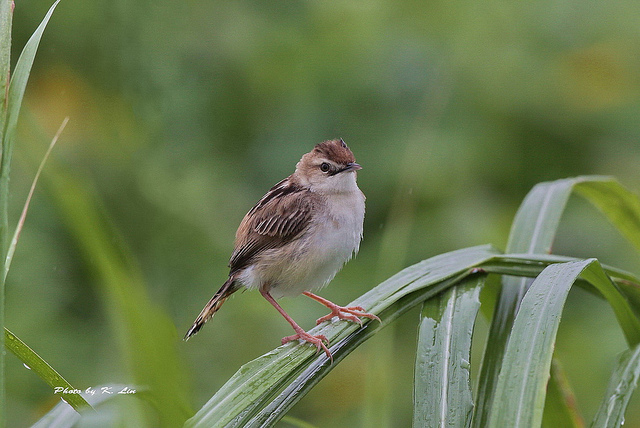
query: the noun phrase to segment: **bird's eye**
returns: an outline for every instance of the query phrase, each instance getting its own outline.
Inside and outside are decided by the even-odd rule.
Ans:
[[[324,162],[320,165],[321,172],[328,172],[330,169],[330,165],[328,163]]]

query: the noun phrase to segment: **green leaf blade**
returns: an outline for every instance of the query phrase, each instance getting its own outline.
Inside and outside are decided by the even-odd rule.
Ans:
[[[13,13],[13,0],[0,0],[0,131],[4,129],[4,125],[6,117],[6,98],[7,86],[9,82],[10,68],[11,44],[12,17]],[[0,135],[0,148],[2,145],[2,135]]]
[[[53,389],[58,388],[66,388],[68,391],[76,389],[43,359],[20,339],[7,329],[4,329],[5,342],[5,346],[13,353],[31,370],[35,373]],[[88,402],[79,394],[67,394],[64,398],[67,403],[77,411],[80,411],[87,408],[91,408]]]
[[[589,260],[551,265],[544,270],[532,284],[522,301],[520,309],[515,319],[510,339],[505,350],[503,365],[499,375],[488,425],[492,427],[517,426],[537,427],[541,425],[546,388],[557,330],[566,298],[571,287],[581,274],[594,260]]]
[[[477,313],[480,307],[479,294],[484,281],[484,276],[479,278],[471,278],[449,289],[438,298],[427,301],[423,306],[419,331],[414,384],[414,412],[413,427],[431,426],[466,427],[470,425],[474,407],[469,374],[470,363],[471,339]]]
[[[527,196],[520,207],[513,224],[507,247],[507,253],[540,254],[549,254],[555,234],[570,194],[575,192],[581,195],[603,212],[611,223],[638,248],[640,248],[640,202],[637,197],[624,188],[614,178],[601,176],[580,176],[536,185]],[[496,307],[481,371],[477,402],[475,426],[485,426],[492,406],[493,395],[513,321],[521,300],[532,281],[522,278],[505,277],[503,281],[503,285],[499,301]],[[640,314],[640,286],[620,282],[620,288],[624,291],[636,314]],[[627,339],[633,344],[636,339],[627,334]]]
[[[565,179],[536,185],[528,194],[518,210],[512,226],[506,252],[527,254],[542,253],[549,253],[561,217],[576,179]],[[493,398],[510,332],[521,300],[531,283],[530,279],[522,278],[504,277],[499,299],[495,309],[481,370],[474,426],[484,427],[489,419]]]
[[[324,334],[333,345],[329,348],[334,356],[334,363],[330,365],[326,355],[315,355],[315,349],[305,344],[289,343],[243,366],[184,426],[191,427],[240,426],[269,426],[281,418],[285,412],[354,349],[401,314],[463,279],[476,265],[489,260],[497,254],[490,246],[478,246],[443,254],[420,262],[398,273],[349,304],[349,306],[362,306],[368,311],[380,316],[382,323],[368,322],[361,329],[357,324],[346,322],[324,323],[310,330],[310,334]]]
[[[11,157],[13,145],[19,114],[30,73],[41,38],[48,23],[52,15],[60,0],[56,0],[47,13],[24,47],[19,57],[12,75],[9,85],[7,101],[7,120],[3,130],[3,137],[2,170],[4,175],[8,176],[8,172],[4,168],[8,168]]]

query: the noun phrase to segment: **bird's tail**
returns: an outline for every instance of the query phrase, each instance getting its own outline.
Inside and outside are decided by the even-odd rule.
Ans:
[[[185,341],[198,332],[202,327],[218,310],[227,298],[236,291],[239,289],[235,284],[235,278],[230,277],[214,295],[202,310],[184,337]]]

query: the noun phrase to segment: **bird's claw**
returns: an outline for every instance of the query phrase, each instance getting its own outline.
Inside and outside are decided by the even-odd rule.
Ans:
[[[282,338],[282,345],[295,340],[301,340],[315,345],[318,351],[323,350],[328,357],[333,361],[332,355],[328,348],[324,343],[329,344],[329,340],[323,335],[315,335],[315,336],[303,331],[304,332],[297,333],[293,335]]]
[[[333,317],[337,317],[342,320],[347,320],[358,323],[362,327],[363,323],[360,317],[363,317],[376,320],[381,323],[381,321],[379,317],[373,314],[365,312],[365,310],[362,306],[345,307],[337,306],[330,307],[331,313],[320,318],[316,322],[317,325],[325,321],[332,319]]]

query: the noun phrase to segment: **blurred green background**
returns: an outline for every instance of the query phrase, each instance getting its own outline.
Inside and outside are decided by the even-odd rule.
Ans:
[[[8,280],[6,324],[79,389],[115,382],[130,384],[139,361],[130,361],[99,273],[101,252],[81,241],[87,230],[108,235],[156,309],[167,315],[181,369],[177,375],[193,409],[198,409],[242,364],[276,347],[291,328],[257,293],[239,293],[230,300],[200,334],[187,343],[178,341],[205,303],[225,279],[235,230],[245,212],[275,183],[292,172],[300,156],[322,140],[343,137],[364,168],[359,174],[360,187],[368,197],[364,240],[359,254],[321,295],[346,304],[404,266],[443,252],[486,242],[504,248],[512,219],[522,198],[536,182],[585,174],[611,174],[636,193],[640,193],[640,10],[637,0],[512,2],[355,0],[267,1],[63,0],[46,30],[26,94],[12,177],[12,201],[16,220],[38,161],[65,115],[71,118],[34,199]],[[416,310],[353,353],[292,410],[291,415],[319,426],[410,426]],[[607,304],[580,289],[570,296],[556,349],[576,390],[579,406],[588,422],[603,393],[616,354],[626,346]],[[638,274],[640,258],[589,206],[573,199],[554,250],[562,254],[595,257]],[[10,426],[29,426],[60,399],[11,355],[7,367]],[[84,218],[72,218],[63,200],[76,198],[74,187],[55,187],[59,173],[72,178],[94,202],[102,216],[104,229],[73,230]],[[51,4],[48,0],[16,1],[13,44],[14,59]],[[305,328],[326,312],[321,306],[303,297],[283,300],[283,307]],[[640,401],[636,396],[627,415],[626,426],[640,426]]]

